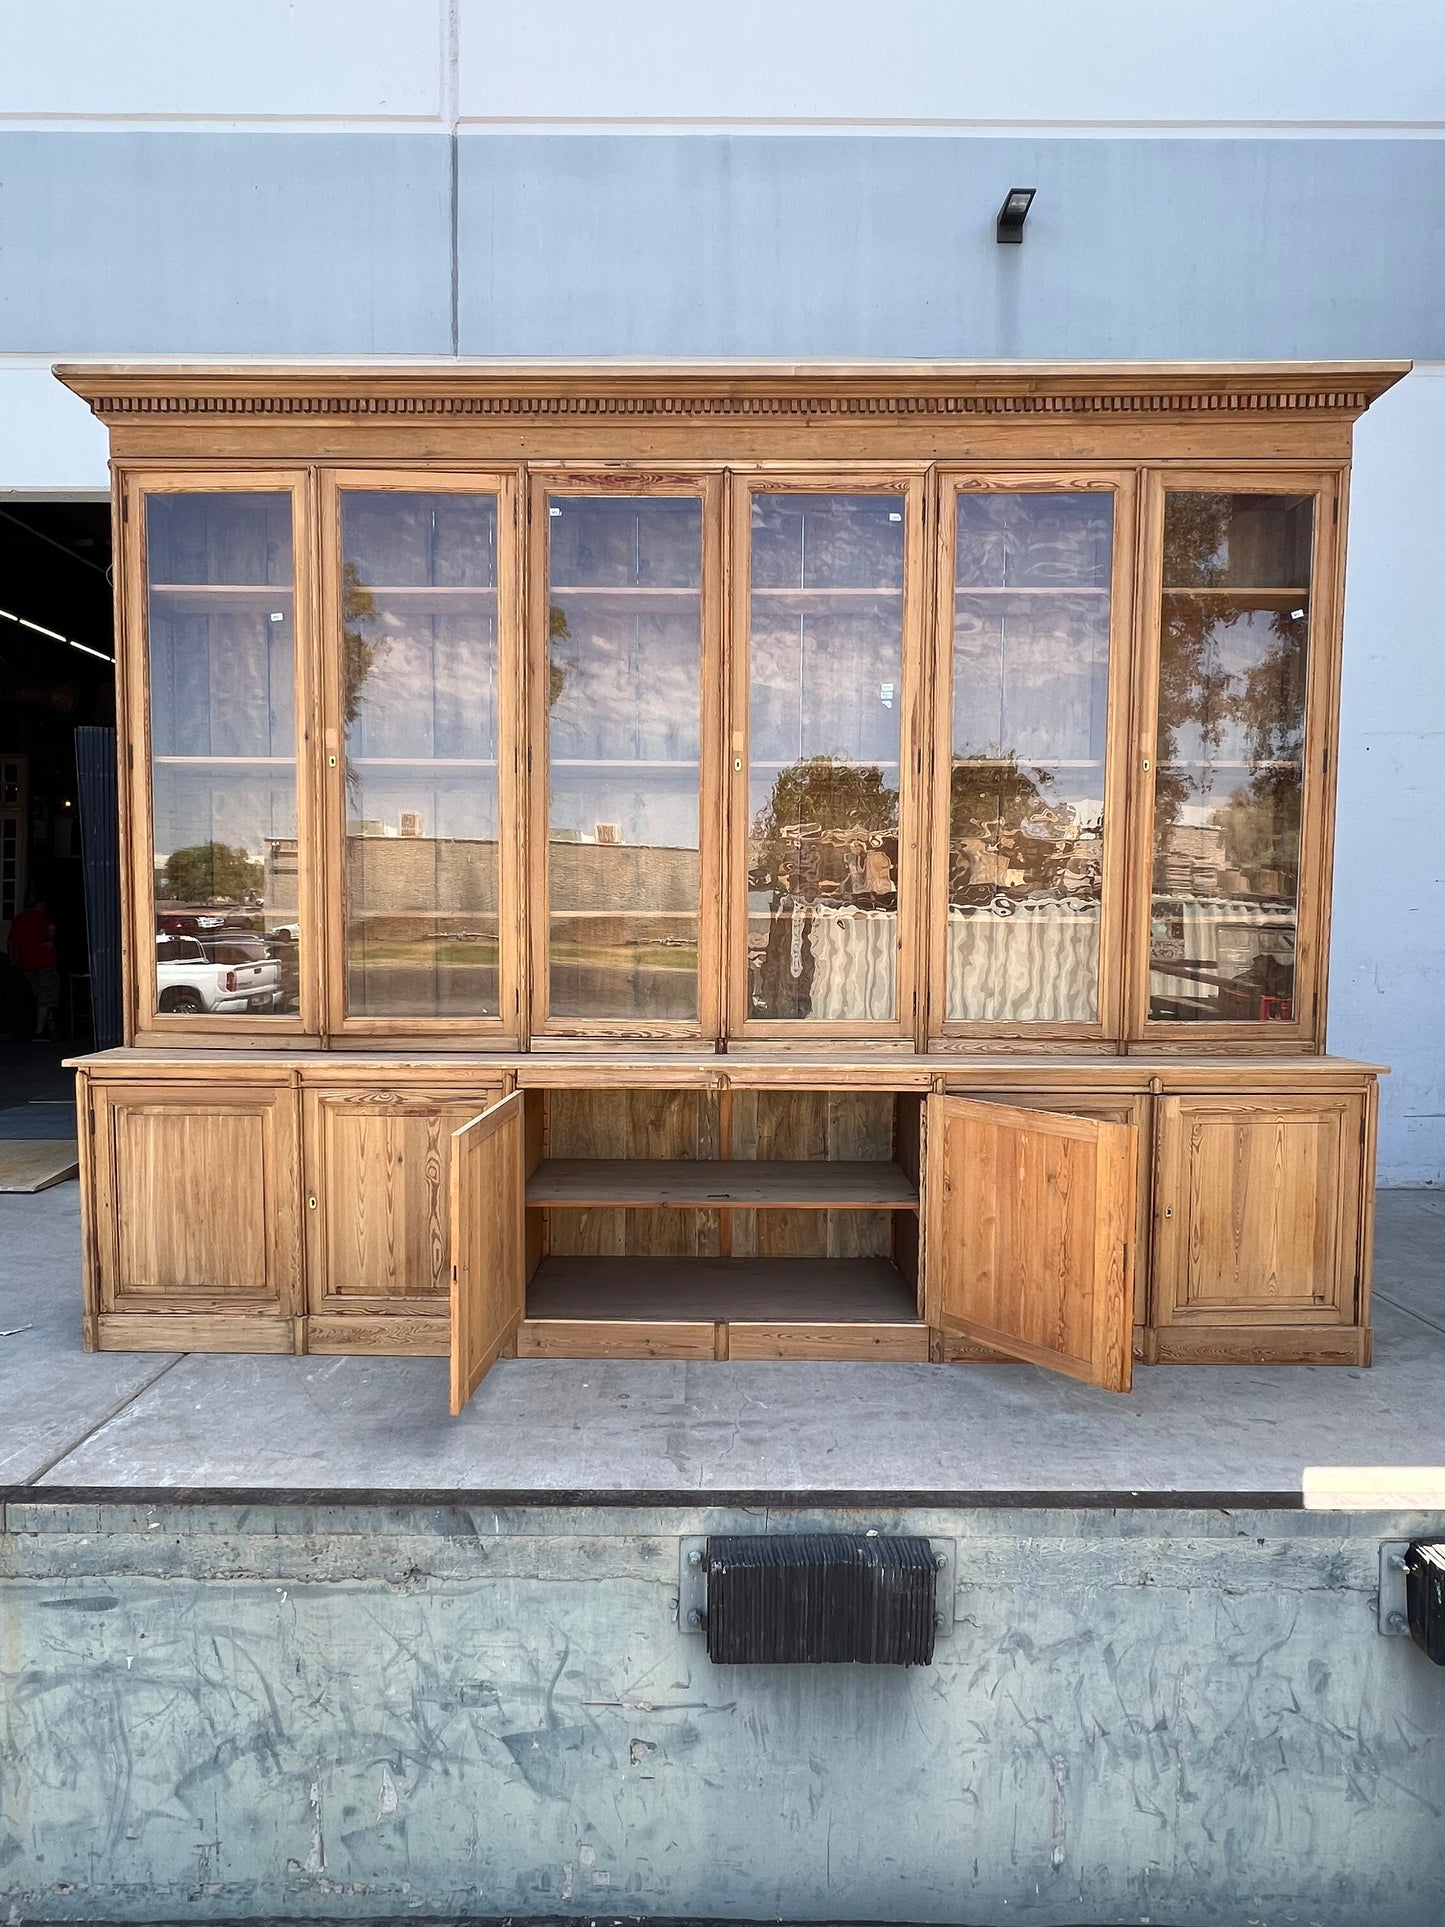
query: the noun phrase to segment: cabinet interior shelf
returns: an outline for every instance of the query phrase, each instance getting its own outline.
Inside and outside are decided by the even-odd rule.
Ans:
[[[959,599],[994,596],[1005,597],[1070,597],[1089,596],[1107,598],[1111,592],[1109,586],[1088,584],[1072,585],[1045,585],[1022,584],[1018,585],[955,585],[955,596]]]
[[[678,1257],[550,1257],[543,1258],[527,1289],[528,1319],[615,1320],[676,1323],[693,1322],[844,1323],[918,1324],[916,1290],[887,1258],[809,1259]]]
[[[837,1210],[918,1210],[918,1188],[898,1164],[880,1161],[816,1160],[701,1160],[589,1159],[545,1160],[526,1183],[526,1204],[551,1208],[602,1208],[624,1206]]]
[[[282,756],[237,755],[222,753],[204,753],[200,754],[154,754],[151,759],[154,767],[190,767],[199,769],[242,766],[249,767],[295,769],[296,755]]]
[[[1262,587],[1240,586],[1218,587],[1176,587],[1165,585],[1162,592],[1165,597],[1214,598],[1226,600],[1251,600],[1291,599],[1297,601],[1307,601],[1311,592],[1307,587]]]
[[[975,757],[955,754],[952,760],[954,768],[991,769],[1006,771],[1032,769],[1069,769],[1102,770],[1104,766],[1103,758],[1075,758],[1040,757],[1021,752],[1013,757]]]
[[[191,601],[198,605],[217,602],[249,603],[257,607],[282,608],[288,611],[295,595],[293,584],[173,583],[150,582],[147,590],[152,597]]]
[[[346,762],[348,769],[391,768],[426,771],[433,770],[496,769],[496,758],[407,757],[364,756],[347,755]]]

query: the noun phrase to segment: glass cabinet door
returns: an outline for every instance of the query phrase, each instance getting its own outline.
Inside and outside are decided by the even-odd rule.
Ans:
[[[330,505],[335,569],[328,634],[335,657],[328,679],[328,741],[339,745],[339,767],[330,784],[343,862],[332,914],[333,980],[343,987],[345,1028],[375,1032],[423,1026],[486,1030],[515,1022],[514,961],[502,961],[505,890],[500,776],[509,705],[504,625],[510,605],[511,486],[503,479],[468,489],[451,476],[428,483],[413,474],[402,487],[390,478],[342,477]]]
[[[1111,718],[1125,712],[1128,646],[1128,572],[1118,561],[1131,541],[1132,487],[1128,478],[1048,480],[944,479],[942,499],[936,708],[932,1027],[936,1035],[1003,1036],[1033,1029],[1068,1036],[1098,1036],[1118,1026],[1118,974],[1115,963],[1123,769],[1111,745]]]
[[[717,492],[712,482],[638,483],[611,474],[592,485],[573,479],[539,480],[533,506],[533,580],[543,586],[536,613],[546,632],[533,637],[532,740],[537,749],[532,892],[534,1028],[566,1033],[695,1034],[715,1028],[717,1007],[718,889],[717,769],[720,698],[717,640]]]
[[[1321,523],[1314,479],[1292,488],[1163,486],[1159,517],[1162,544],[1149,863],[1150,916],[1147,961],[1146,1025],[1288,1027],[1297,1032],[1313,1018],[1303,980],[1315,890],[1305,826],[1312,743],[1308,729],[1313,585],[1318,578]]]
[[[306,555],[299,494],[291,478],[259,475],[193,490],[138,486],[142,546],[151,783],[139,800],[134,888],[140,973],[140,1024],[213,1029],[313,1027],[309,990],[309,907],[305,785],[299,770],[297,557]]]
[[[740,488],[735,573],[738,614],[746,616],[734,647],[734,1023],[776,1035],[785,1027],[894,1034],[913,1030],[913,996],[901,921],[912,915],[913,808],[916,544],[921,525],[921,483],[904,476],[870,485],[840,476],[836,485],[770,478]]]

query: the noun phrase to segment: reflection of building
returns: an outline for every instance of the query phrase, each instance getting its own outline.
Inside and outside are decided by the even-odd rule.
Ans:
[[[695,850],[650,846],[553,841],[547,846],[554,935],[565,940],[618,943],[664,940],[677,934],[685,917],[690,935],[698,904],[698,855]],[[401,917],[410,931],[418,915],[428,916],[437,930],[464,930],[478,914],[494,919],[499,907],[498,845],[490,840],[405,837],[385,833],[357,834],[355,824],[346,842],[348,915],[367,920],[374,936],[384,934],[379,919]],[[289,903],[294,903],[295,843],[271,845],[268,851],[268,905],[284,874],[271,860],[290,850]],[[581,920],[573,932],[556,922],[571,912]]]

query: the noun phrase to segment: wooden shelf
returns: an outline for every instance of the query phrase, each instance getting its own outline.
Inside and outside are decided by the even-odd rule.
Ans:
[[[198,769],[241,766],[250,767],[295,769],[297,762],[296,755],[276,756],[235,755],[217,753],[192,755],[156,754],[151,759],[153,767],[192,767]]]
[[[1162,590],[1164,597],[1216,598],[1227,600],[1242,600],[1257,601],[1275,599],[1290,599],[1307,603],[1311,592],[1308,588],[1292,587],[1174,587],[1165,585]]]
[[[696,775],[700,768],[700,758],[670,760],[666,759],[590,758],[550,757],[547,764],[550,769],[586,769],[599,770],[614,769],[636,771],[683,771]]]
[[[625,599],[642,600],[669,600],[699,603],[702,593],[700,586],[631,584],[595,585],[596,586],[554,584],[549,585],[548,594],[551,600],[566,597],[595,598],[609,600]]]
[[[527,1319],[656,1321],[662,1323],[700,1321],[787,1323],[877,1322],[918,1323],[916,1291],[888,1259],[791,1259],[545,1257],[527,1289]]]
[[[496,769],[497,763],[495,758],[396,757],[347,755],[346,764],[349,769],[392,768],[422,771],[440,770]]]
[[[904,593],[901,585],[880,586],[872,585],[819,587],[789,586],[754,586],[750,590],[751,597],[756,600],[781,598],[891,600],[900,599]]]
[[[294,587],[290,584],[188,584],[150,583],[147,590],[151,598],[161,598],[183,613],[187,608],[196,613],[217,613],[220,606],[229,605],[233,608],[272,611],[290,615],[294,598]]]
[[[705,1161],[602,1159],[560,1159],[544,1162],[527,1182],[526,1204],[554,1208],[602,1208],[632,1206],[723,1208],[874,1210],[918,1210],[918,1188],[897,1164],[878,1161],[807,1160],[791,1161]]]

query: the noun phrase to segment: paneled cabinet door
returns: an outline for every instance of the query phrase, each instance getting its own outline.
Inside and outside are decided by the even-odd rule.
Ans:
[[[94,1093],[95,1232],[100,1278],[99,1344],[129,1349],[291,1351],[291,1316],[299,1307],[301,1273],[295,1095],[288,1081],[239,1085],[100,1086]]]
[[[1121,1393],[1131,1388],[1132,1253],[1137,1173],[1137,1131],[1130,1125],[936,1095],[927,1104],[926,1236],[927,1314],[929,1324],[983,1346]]]
[[[463,1093],[387,1089],[312,1090],[303,1093],[310,1350],[325,1350],[348,1335],[353,1350],[361,1333],[359,1314],[383,1314],[394,1342],[402,1336],[400,1320],[437,1320],[431,1347],[409,1342],[402,1349],[443,1349],[450,1277],[449,1184],[453,1133],[496,1093],[483,1086]],[[388,1349],[385,1331],[376,1331],[370,1349]]]
[[[1315,1096],[1182,1096],[1161,1098],[1157,1105],[1154,1264],[1156,1319],[1160,1326],[1221,1325],[1254,1327],[1351,1324],[1355,1321],[1360,1240],[1360,1177],[1366,1096],[1350,1093]]]
[[[454,1133],[450,1168],[451,1278],[451,1414],[459,1415],[497,1357],[514,1345],[525,1295],[525,1185],[524,1096],[519,1091],[504,1099]]]

